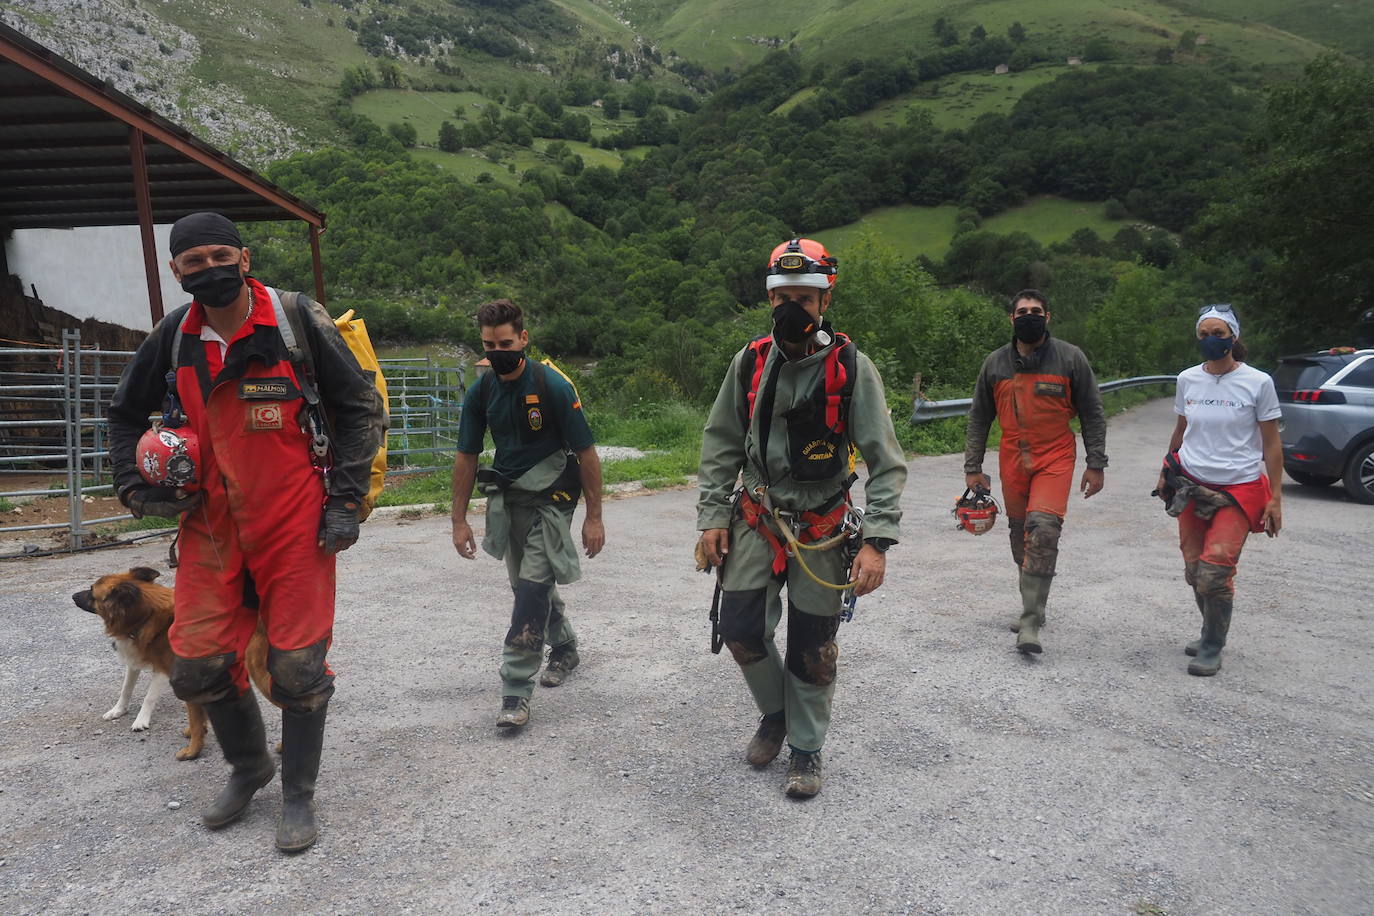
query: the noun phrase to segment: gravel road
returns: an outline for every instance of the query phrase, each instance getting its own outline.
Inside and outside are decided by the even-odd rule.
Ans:
[[[1371,913],[1374,898],[1374,633],[1374,508],[1284,482],[1286,526],[1279,540],[1251,539],[1241,563],[1235,618],[1220,677],[1189,678],[1181,646],[1197,632],[1198,614],[1182,580],[1173,524],[1148,496],[1173,419],[1166,399],[1112,419],[1106,491],[1070,507],[1042,658],[1022,659],[1006,626],[1018,604],[1003,525],[983,539],[956,532],[947,510],[962,485],[958,455],[913,460],[901,544],[890,553],[888,581],[841,630],[840,675],[822,795],[806,803],[782,796],[785,758],[758,772],[741,760],[755,717],[733,661],[707,652],[709,578],[691,571],[695,492],[674,490],[606,504],[607,549],[566,592],[584,663],[560,689],[536,691],[532,725],[513,737],[492,727],[499,703],[498,658],[511,602],[501,564],[459,560],[444,518],[374,520],[340,564],[338,625],[331,660],[339,676],[320,783],[322,839],[310,852],[288,859],[271,848],[280,792],[269,786],[237,825],[212,835],[197,818],[225,773],[213,741],[200,761],[175,762],[184,714],[168,695],[145,734],[99,718],[118,692],[122,670],[95,620],[69,600],[100,574],[146,563],[165,570],[165,540],[76,556],[0,563],[0,913],[612,912],[1215,913]]]

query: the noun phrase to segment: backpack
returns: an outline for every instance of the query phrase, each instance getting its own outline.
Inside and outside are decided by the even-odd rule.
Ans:
[[[327,410],[321,410],[316,380],[315,362],[304,327],[303,308],[313,301],[300,292],[270,290],[278,328],[292,365],[302,380],[301,390],[316,426],[323,425],[316,431],[315,456],[324,461],[333,424]],[[389,405],[386,381],[381,371],[378,358],[369,338],[363,318],[354,318],[354,310],[350,309],[333,322],[362,369],[371,374],[385,412]],[[384,486],[387,467],[387,444],[384,436],[371,465],[369,487],[359,506],[359,521],[365,520],[370,515]],[[172,342],[171,367],[173,378],[178,366],[183,331],[179,322]]]
[[[846,465],[852,478],[855,464],[855,448],[846,431],[856,378],[856,347],[846,335],[836,332],[836,344],[825,357],[824,370],[811,398],[784,414],[788,424],[789,454],[792,479],[805,482],[831,479]],[[760,393],[764,388],[763,371],[773,344],[771,334],[750,341],[739,367],[739,384],[747,393],[748,412],[740,419],[746,430],[753,417]],[[781,363],[777,363],[763,398],[768,405],[760,430],[760,454],[766,455],[772,415],[771,400]]]

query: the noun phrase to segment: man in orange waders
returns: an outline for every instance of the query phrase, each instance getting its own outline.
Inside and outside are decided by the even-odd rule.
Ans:
[[[179,699],[203,705],[232,772],[227,785],[202,818],[214,830],[234,822],[275,773],[260,712],[245,675],[244,652],[261,616],[267,631],[272,698],[283,707],[282,808],[276,843],[285,852],[303,851],[316,840],[314,793],[334,677],[326,662],[334,619],[335,555],[358,538],[359,507],[369,488],[370,466],[386,432],[385,412],[372,378],[362,370],[322,306],[293,294],[280,294],[248,275],[250,256],[232,222],[218,213],[196,213],[178,220],[171,232],[172,271],[193,301],[166,316],[139,348],[121,379],[108,410],[116,492],[134,516],[181,517],[174,622],[169,635],[175,658],[170,682]],[[146,483],[135,461],[136,444],[158,409],[193,433],[199,444],[194,492]],[[297,338],[282,300],[297,310],[303,340],[289,350],[286,337]],[[323,410],[333,422],[325,438]]]
[[[1001,423],[1000,470],[1013,560],[1020,569],[1021,617],[1010,629],[1018,633],[1017,648],[1023,653],[1041,653],[1040,629],[1044,624],[1046,602],[1055,567],[1076,457],[1076,439],[1069,422],[1075,415],[1080,418],[1087,465],[1079,486],[1085,498],[1095,495],[1104,485],[1106,422],[1095,376],[1083,352],[1071,344],[1051,338],[1047,328],[1051,317],[1045,296],[1033,288],[1018,292],[1008,305],[1015,338],[989,355],[982,366],[969,412],[965,451],[966,488],[991,485],[982,468],[987,436],[994,417]]]

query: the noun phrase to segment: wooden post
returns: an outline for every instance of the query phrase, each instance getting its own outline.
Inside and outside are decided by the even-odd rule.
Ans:
[[[319,240],[320,228],[308,223],[308,230],[311,248],[314,272],[316,299],[321,305],[326,305],[326,298],[322,267],[322,261]]]
[[[144,148],[144,135],[138,128],[130,128],[130,152],[141,237],[151,316],[154,327],[163,318],[164,312],[153,225],[151,199]]]

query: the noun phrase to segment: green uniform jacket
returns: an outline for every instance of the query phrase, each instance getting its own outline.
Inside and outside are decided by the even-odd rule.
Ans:
[[[730,497],[742,470],[745,486],[751,489],[763,483],[758,434],[764,399],[760,391],[757,410],[751,422],[748,416],[747,389],[739,384],[740,363],[747,351],[746,347],[734,356],[705,426],[699,472],[698,530],[729,527],[731,519]],[[904,456],[896,438],[880,377],[869,357],[857,352],[855,383],[847,431],[867,464],[868,476],[865,486],[864,538],[898,539],[901,513],[899,500],[908,474]],[[775,507],[797,511],[817,509],[829,502],[844,484],[848,471],[839,472],[832,480],[800,483],[791,478],[785,412],[814,395],[830,346],[799,360],[786,360],[780,344],[770,348],[762,377],[767,380],[776,361],[784,361],[778,376],[766,465],[771,479],[770,494]]]

